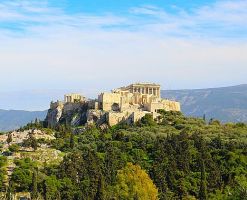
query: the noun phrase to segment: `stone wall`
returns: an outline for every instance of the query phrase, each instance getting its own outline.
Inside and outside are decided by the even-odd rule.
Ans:
[[[97,100],[89,100],[88,102],[87,100],[88,107],[89,109],[93,109],[98,110],[99,108],[99,104]]]
[[[103,93],[101,94],[100,94],[98,99],[99,105],[99,109],[101,109],[105,111],[111,111],[112,109],[113,104],[118,104],[120,105],[121,101],[120,103],[121,96],[120,94],[114,93]]]
[[[158,110],[173,111],[181,111],[180,104],[179,102],[173,101],[163,99],[159,101],[153,101],[155,102],[148,103],[144,105],[145,110],[149,111],[150,112],[157,112]]]
[[[165,99],[163,99],[162,102],[164,106],[164,109],[167,111],[181,111],[181,106],[179,102],[167,100]]]
[[[132,111],[128,110],[130,111],[116,112],[111,111],[106,114],[106,119],[108,123],[109,126],[113,126],[118,124],[121,123],[132,124],[138,121],[148,113],[150,112],[142,111]]]
[[[82,95],[75,93],[71,93],[73,94],[68,94],[64,95],[64,102],[69,103],[84,102],[85,101],[85,97],[82,96]]]
[[[57,102],[51,102],[50,105],[50,109],[54,109],[58,107],[63,107],[64,106],[64,102],[60,101],[55,101]]]

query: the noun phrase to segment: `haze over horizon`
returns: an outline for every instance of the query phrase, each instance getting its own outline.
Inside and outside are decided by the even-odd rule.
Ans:
[[[80,92],[86,96],[93,97],[100,91],[105,91],[134,82],[141,82],[145,81],[160,83],[163,89],[179,89],[210,88],[237,85],[246,83],[247,65],[247,0],[227,0],[215,1],[211,0],[203,1],[195,0],[186,2],[182,1],[142,0],[133,1],[129,0],[109,1],[103,3],[99,0],[92,1],[86,0],[82,2],[78,0],[47,0],[39,2],[31,0],[12,1],[2,0],[0,4],[0,66],[1,70],[0,79],[0,109],[43,110],[49,108],[49,101],[63,98],[63,94],[69,92]]]
[[[0,110],[13,110],[34,111],[43,111],[48,109],[51,101],[62,100],[63,100],[65,94],[76,92],[85,96],[88,98],[93,98],[91,99],[97,98],[97,95],[101,92],[106,91],[108,90],[89,90],[88,88],[84,90],[63,90],[62,89],[58,90],[34,91],[35,90],[25,91],[14,91],[6,93],[2,92],[1,91],[0,96],[2,96],[2,99],[0,103]],[[166,91],[173,91],[194,90],[201,90],[217,88],[226,88],[239,86],[243,86],[247,85],[247,84],[239,84],[241,85],[232,86],[234,85],[228,86],[222,86],[210,88],[183,88],[179,89],[179,88],[174,89],[168,88],[164,88],[161,90]],[[17,98],[22,100],[20,101],[16,104],[16,103]],[[32,97],[31,101],[30,97]]]

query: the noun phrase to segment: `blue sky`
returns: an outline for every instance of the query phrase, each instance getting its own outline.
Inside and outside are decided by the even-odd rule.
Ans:
[[[164,89],[201,88],[225,86],[246,83],[247,65],[247,0],[232,0],[206,1],[192,0],[188,1],[174,0],[54,0],[36,1],[32,0],[0,0],[0,96],[4,96],[0,102],[0,108],[7,109],[16,109],[41,110],[47,108],[50,100],[61,99],[64,92],[79,92],[90,97],[96,97],[98,92],[107,90],[134,82],[148,81],[160,83]]]
[[[149,5],[158,7],[168,10],[166,11],[174,12],[176,6],[177,8],[183,9],[190,10],[194,8],[214,2],[215,1],[209,0],[205,1],[197,0],[189,0],[185,1],[177,0],[117,0],[119,1],[113,0],[94,0],[96,1],[86,0],[82,1],[80,0],[62,1],[58,1],[54,0],[56,1],[51,1],[51,5],[56,6],[62,6],[67,12],[72,13],[76,13],[74,12],[81,13],[79,12],[100,13],[110,12],[121,13],[127,13],[129,8],[134,7],[145,6]]]

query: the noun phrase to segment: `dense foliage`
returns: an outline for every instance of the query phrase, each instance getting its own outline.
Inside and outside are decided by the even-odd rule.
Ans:
[[[222,124],[218,121],[212,120],[208,123],[201,119],[183,117],[182,113],[168,112],[162,112],[158,123],[153,121],[150,116],[146,116],[134,126],[121,125],[102,131],[93,126],[77,134],[73,134],[73,129],[69,127],[57,127],[55,135],[57,139],[51,143],[52,147],[64,151],[66,155],[60,165],[53,166],[45,164],[37,169],[37,164],[29,159],[17,160],[15,169],[11,180],[14,191],[31,191],[34,199],[38,196],[42,196],[45,200],[62,199],[70,200],[83,199],[87,200],[122,199],[132,200],[159,199],[247,199],[247,126],[241,123],[235,124]]]
[[[5,165],[7,164],[7,160],[5,156],[0,156],[0,191],[1,191],[5,188],[4,185],[4,179],[6,174]]]

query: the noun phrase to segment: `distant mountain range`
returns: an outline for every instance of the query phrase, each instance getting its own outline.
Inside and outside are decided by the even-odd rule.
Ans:
[[[216,88],[204,89],[182,90],[163,90],[161,96],[164,98],[173,99],[181,102],[182,108],[183,113],[189,116],[201,117],[205,114],[207,119],[214,118],[218,119],[224,122],[247,122],[247,84],[235,86],[228,87]]]
[[[5,131],[14,130],[30,122],[35,120],[36,118],[42,120],[45,118],[47,111],[33,111],[35,112],[16,110],[1,110],[0,108],[0,131]]]

